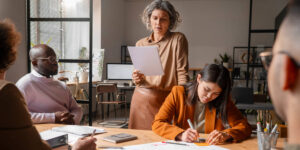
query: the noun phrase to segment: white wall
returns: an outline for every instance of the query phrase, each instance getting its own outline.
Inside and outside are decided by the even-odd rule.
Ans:
[[[14,0],[1,0],[0,3],[0,20],[2,20],[6,18],[8,18],[14,22],[18,31],[20,32],[22,37],[20,45],[18,49],[18,54],[17,59],[14,65],[10,67],[6,75],[6,79],[10,81],[15,82],[21,77],[25,74],[27,73],[27,60],[26,39],[26,6],[26,1]]]
[[[247,46],[248,42],[249,4],[249,0],[173,0],[169,0],[179,12],[183,21],[176,30],[184,33],[189,41],[189,59],[190,67],[203,67],[204,64],[209,63],[213,63],[214,58],[218,58],[218,54],[221,53],[226,52],[232,55],[232,48],[235,46]],[[152,1],[146,0],[125,0],[125,40],[128,45],[134,45],[137,40],[148,35],[145,27],[141,22],[140,15],[147,4]],[[273,29],[274,27],[275,16],[279,13],[286,4],[287,0],[254,0],[253,9],[253,25],[257,28],[269,28]],[[253,45],[272,45],[273,41],[273,35],[254,35],[253,41]]]
[[[247,46],[248,34],[249,0],[169,0],[180,13],[183,22],[179,26],[177,30],[184,33],[187,37],[189,41],[189,55],[190,67],[202,67],[204,64],[213,62],[219,53],[225,51],[232,55],[232,46]],[[96,13],[101,14],[101,25],[99,19],[94,27],[101,27],[101,39],[95,38],[94,46],[98,48],[101,42],[101,48],[105,48],[105,62],[120,62],[120,46],[124,44],[129,45],[134,45],[137,40],[149,34],[140,19],[140,15],[147,4],[152,1],[148,0],[101,0],[101,12],[94,7]],[[26,15],[25,17],[26,8],[25,1],[11,0],[0,0],[0,19],[9,18],[15,23],[17,28],[22,33],[22,42],[20,46],[17,61],[9,70],[7,75],[7,79],[15,82],[22,76],[27,73],[26,30]],[[253,23],[253,28],[273,28],[275,17],[278,13],[286,4],[288,0],[254,0]],[[253,39],[255,45],[268,45],[273,43],[273,35],[257,35]],[[100,1],[93,3],[99,6]],[[263,42],[258,42],[262,40],[263,38]],[[94,29],[94,31],[100,32]]]
[[[124,0],[102,0],[101,3],[101,47],[105,50],[104,65],[105,69],[106,67],[106,63],[120,63],[121,55],[120,57],[121,49],[121,45],[125,44],[124,39],[124,34],[125,30],[124,25],[124,12],[125,8],[124,7]],[[106,76],[106,68],[104,71],[104,79]]]

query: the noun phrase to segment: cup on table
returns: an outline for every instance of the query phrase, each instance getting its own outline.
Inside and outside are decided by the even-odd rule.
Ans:
[[[257,133],[258,145],[258,149],[261,150],[270,150],[274,148],[276,148],[277,141],[279,133],[279,132],[272,133],[264,132],[259,132]]]

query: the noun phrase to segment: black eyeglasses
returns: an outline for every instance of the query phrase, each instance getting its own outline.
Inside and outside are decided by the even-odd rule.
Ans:
[[[260,53],[260,58],[261,56],[262,63],[265,69],[268,70],[272,61],[273,56],[273,52],[271,51],[268,51]],[[297,62],[289,53],[284,51],[281,51],[275,54],[283,54],[287,55],[298,68],[300,68],[300,63]]]
[[[47,60],[51,63],[56,63],[60,60],[59,59],[58,57],[50,56],[46,58],[35,58],[38,60]]]

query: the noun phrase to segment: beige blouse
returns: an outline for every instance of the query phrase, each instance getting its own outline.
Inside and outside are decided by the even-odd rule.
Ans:
[[[173,86],[185,84],[189,80],[188,73],[188,42],[186,38],[183,33],[177,32],[168,32],[160,41],[154,42],[153,32],[149,37],[143,38],[136,43],[136,46],[158,46],[162,65],[164,71],[164,75],[158,76],[146,76],[145,81],[138,85],[139,87],[150,88],[154,88],[165,91],[170,91]]]
[[[205,106],[206,108],[205,103],[204,105],[201,101],[200,103],[200,100],[197,100],[195,105],[194,120],[194,128],[200,133],[204,133],[205,131]]]

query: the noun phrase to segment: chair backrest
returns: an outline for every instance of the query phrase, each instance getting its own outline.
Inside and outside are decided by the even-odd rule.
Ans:
[[[100,83],[102,84],[98,84],[96,90],[97,88],[97,92],[98,94],[107,93],[113,93],[118,91],[117,86],[117,84],[115,83]]]
[[[252,88],[242,87],[233,87],[232,90],[232,97],[235,101],[237,103],[252,104],[253,102],[253,90]]]

